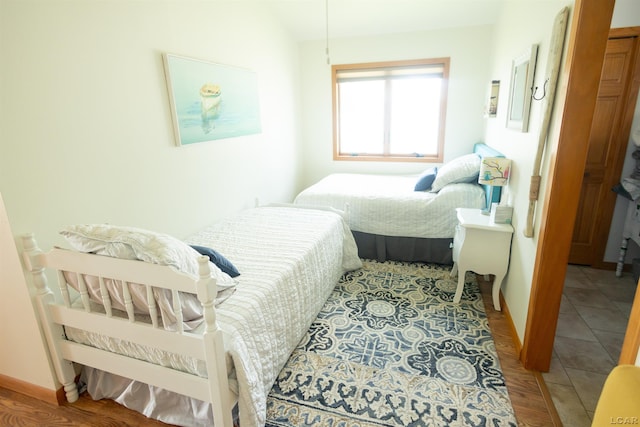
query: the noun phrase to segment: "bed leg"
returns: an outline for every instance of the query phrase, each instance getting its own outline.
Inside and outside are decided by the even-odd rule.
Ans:
[[[55,303],[55,299],[47,284],[47,280],[41,260],[42,251],[38,247],[32,233],[22,236],[24,255],[24,261],[26,266],[32,274],[33,284],[36,290],[36,306],[40,319],[40,324],[45,336],[51,360],[55,370],[59,382],[63,385],[68,403],[72,403],[78,400],[78,392],[75,380],[76,373],[72,362],[66,360],[62,357],[58,342],[60,340],[65,340],[65,334],[62,326],[53,322],[49,313],[48,305]]]
[[[66,398],[69,403],[72,403],[77,401],[79,397],[78,388],[77,390],[77,385],[74,380],[73,382],[63,385],[63,387],[65,391]]]

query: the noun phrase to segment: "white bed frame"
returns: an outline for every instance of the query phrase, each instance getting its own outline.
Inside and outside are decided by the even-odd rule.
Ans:
[[[57,376],[65,391],[67,400],[72,403],[79,398],[75,381],[76,373],[73,362],[96,368],[207,402],[211,402],[216,426],[233,427],[232,411],[238,397],[229,389],[222,331],[217,325],[215,308],[216,284],[210,273],[207,256],[198,257],[200,277],[196,280],[170,267],[138,261],[126,260],[56,248],[45,253],[39,249],[32,234],[22,236],[25,265],[31,273],[36,291],[36,303],[42,327]],[[174,353],[205,361],[209,379],[66,340],[64,325],[120,339]],[[183,331],[179,292],[195,293],[202,305],[206,324],[205,331],[201,336]],[[176,332],[165,330],[158,321],[158,311],[153,295],[152,288],[163,288],[172,291],[175,312],[179,328]],[[128,319],[113,316],[110,299],[104,283],[104,278],[119,280],[126,284],[123,289]],[[136,320],[129,290],[129,283],[145,285],[148,307],[153,320],[152,324]],[[83,274],[99,277],[105,313],[92,311]],[[63,271],[76,273],[83,308],[74,308]],[[47,283],[46,268],[56,269],[62,301],[57,300]]]

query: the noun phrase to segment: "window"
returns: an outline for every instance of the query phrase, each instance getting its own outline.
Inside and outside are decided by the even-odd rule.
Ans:
[[[333,90],[334,160],[377,160],[442,162],[449,62],[449,58],[361,64],[332,65]]]

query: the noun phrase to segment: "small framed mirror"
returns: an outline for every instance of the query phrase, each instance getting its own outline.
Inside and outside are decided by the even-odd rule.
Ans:
[[[511,84],[509,96],[509,103],[507,113],[507,127],[524,132],[528,131],[529,114],[533,92],[533,84],[537,54],[538,44],[533,44],[527,51],[513,60],[511,76]]]

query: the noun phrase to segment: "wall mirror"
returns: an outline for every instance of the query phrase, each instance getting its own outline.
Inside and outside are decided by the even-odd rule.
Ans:
[[[513,60],[511,76],[511,84],[509,96],[509,103],[507,113],[507,127],[524,132],[528,131],[529,114],[533,92],[533,84],[538,45],[534,43],[527,51]]]

